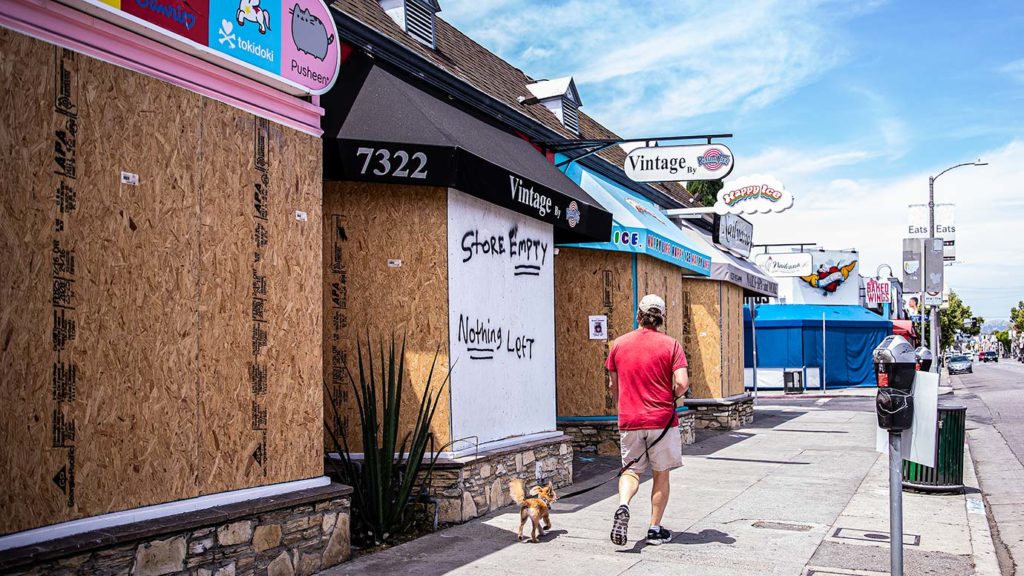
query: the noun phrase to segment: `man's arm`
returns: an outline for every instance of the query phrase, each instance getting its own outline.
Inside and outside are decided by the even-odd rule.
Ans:
[[[679,398],[683,397],[689,387],[688,374],[686,366],[673,371],[673,393],[674,397]]]
[[[618,383],[617,372],[613,371],[609,371],[609,389],[611,396],[612,400],[617,404],[618,396]]]

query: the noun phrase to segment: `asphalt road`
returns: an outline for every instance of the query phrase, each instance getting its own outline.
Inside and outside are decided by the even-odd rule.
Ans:
[[[1024,364],[1008,359],[1002,359],[997,363],[974,363],[974,373],[950,377],[956,392],[956,398],[967,405],[967,435],[982,491],[986,503],[1003,574],[1024,574],[1024,495]]]
[[[987,409],[975,414],[968,414],[970,419],[982,421],[995,427],[1000,433],[1020,464],[1024,465],[1024,364],[1010,359],[1002,359],[997,363],[974,363],[974,373],[959,375],[964,389],[977,396]]]

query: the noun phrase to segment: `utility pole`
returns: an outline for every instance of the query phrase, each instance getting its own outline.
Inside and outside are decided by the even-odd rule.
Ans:
[[[925,242],[929,241],[935,238],[934,183],[940,176],[954,169],[964,166],[987,166],[979,160],[975,162],[963,163],[947,168],[934,177],[929,177],[929,200],[928,204],[929,216],[929,238]],[[939,345],[939,307],[932,305],[930,312],[930,320],[931,326],[930,335],[931,351],[937,358],[940,354]],[[922,281],[922,300],[920,304],[922,313],[922,341],[924,337],[923,331],[924,317],[923,312],[928,291],[927,286],[928,281],[927,270],[925,265]],[[928,246],[922,252],[922,260],[926,263]],[[935,362],[935,370],[939,370],[939,363]],[[940,294],[944,290],[940,289]]]

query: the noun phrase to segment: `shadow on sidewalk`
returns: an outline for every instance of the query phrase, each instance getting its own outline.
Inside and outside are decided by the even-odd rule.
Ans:
[[[724,532],[712,529],[705,529],[696,533],[683,532],[675,534],[671,540],[663,545],[700,545],[705,544],[718,543],[730,545],[736,542],[735,538]],[[650,546],[645,540],[638,540],[630,549],[625,549],[617,550],[618,553],[629,554],[636,554],[641,552],[645,547]]]

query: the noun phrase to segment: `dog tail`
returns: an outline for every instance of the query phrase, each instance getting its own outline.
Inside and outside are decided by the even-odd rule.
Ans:
[[[510,481],[509,488],[510,495],[512,499],[517,505],[521,505],[526,498],[523,481],[519,479],[514,479]]]

